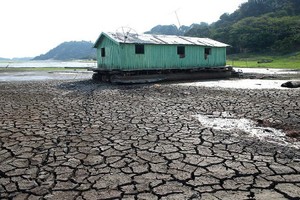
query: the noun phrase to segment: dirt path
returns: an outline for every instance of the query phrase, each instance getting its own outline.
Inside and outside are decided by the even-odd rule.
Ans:
[[[300,199],[300,150],[294,145],[298,138],[287,138],[288,143],[283,145],[253,137],[239,130],[222,130],[205,126],[194,116],[201,115],[222,117],[225,113],[236,118],[244,118],[257,121],[261,124],[295,130],[300,130],[300,90],[254,90],[210,88],[167,84],[124,86],[114,86],[94,83],[90,81],[45,81],[39,82],[0,83],[0,199],[162,199]]]

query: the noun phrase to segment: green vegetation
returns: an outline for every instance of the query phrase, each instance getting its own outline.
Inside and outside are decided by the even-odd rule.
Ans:
[[[234,67],[239,67],[260,68],[274,68],[291,69],[295,69],[300,70],[300,52],[284,55],[268,55],[260,54],[262,55],[256,54],[235,54],[229,55],[227,61],[227,65],[231,65]]]
[[[82,41],[72,41],[70,42],[65,42],[56,47],[45,54],[36,57],[32,60],[50,60],[48,59],[57,60],[70,60],[91,59],[96,59],[96,51],[93,47],[93,43],[92,42]]]
[[[145,32],[146,34],[150,34],[167,35],[183,35],[193,26],[182,26],[178,28],[177,27],[177,26],[173,24],[174,25],[158,25],[154,27],[149,31]]]
[[[220,20],[210,25],[204,23],[196,25],[188,31],[185,35],[189,36],[204,37],[208,37],[231,45],[230,53],[256,53],[275,52],[286,53],[300,50],[300,0],[249,0],[246,3],[242,4],[238,10],[231,14],[225,13],[220,16]]]

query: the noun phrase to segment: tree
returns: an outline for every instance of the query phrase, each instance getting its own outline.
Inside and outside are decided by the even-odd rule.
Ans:
[[[193,24],[191,29],[188,30],[185,35],[201,37],[209,37],[211,36],[211,32],[210,29],[209,24],[205,23],[206,22],[202,22],[199,24]]]
[[[299,35],[300,33],[300,0],[248,0],[248,2],[241,4],[238,10],[237,10],[231,14],[225,13],[221,15],[218,21],[208,26],[194,26],[185,35],[201,37],[206,36],[223,42],[231,45],[232,47],[231,52],[245,52],[278,51],[283,52],[294,51],[300,49]]]

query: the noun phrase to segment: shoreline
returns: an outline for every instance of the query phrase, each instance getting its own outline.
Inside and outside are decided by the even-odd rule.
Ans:
[[[183,85],[198,86],[224,88],[256,89],[287,89],[280,86],[288,80],[300,81],[300,71],[280,70],[275,69],[271,70],[266,69],[257,71],[252,69],[246,69],[246,70],[241,77],[232,78],[216,79],[209,79],[178,81],[156,82],[162,84],[174,84]],[[9,82],[38,81],[61,80],[91,80],[92,78],[93,72],[80,69],[69,69],[63,70],[63,68],[60,70],[56,70],[55,68],[51,68],[51,70],[37,71],[26,71],[18,72],[20,71],[6,72],[0,71],[0,82]]]

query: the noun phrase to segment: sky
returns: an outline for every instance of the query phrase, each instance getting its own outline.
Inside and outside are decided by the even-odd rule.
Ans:
[[[138,33],[142,33],[149,30],[157,25],[168,25],[172,24],[179,25],[190,25],[194,23],[207,22],[209,24],[218,20],[223,13],[233,13],[243,3],[248,0],[0,0],[0,57],[8,58],[19,57],[34,57],[47,52],[63,42],[70,41],[81,41],[83,40],[95,42],[102,31],[115,32],[122,27],[130,27]],[[180,20],[178,21],[175,12]]]

